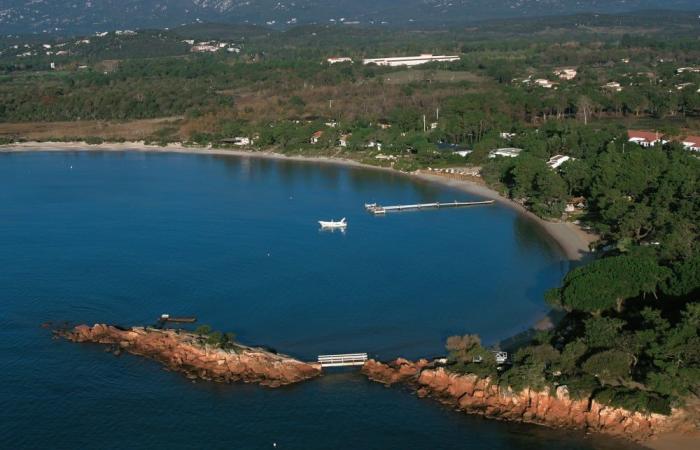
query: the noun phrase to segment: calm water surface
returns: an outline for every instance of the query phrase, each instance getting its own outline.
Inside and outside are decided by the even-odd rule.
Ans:
[[[396,203],[477,198],[463,193],[384,172],[324,165],[245,158],[170,154],[69,152],[0,154],[0,436],[3,448],[256,448],[307,449],[322,448],[579,449],[628,447],[620,442],[528,426],[498,423],[456,413],[402,390],[369,383],[355,371],[337,371],[305,384],[274,390],[254,386],[193,383],[146,360],[128,355],[116,358],[99,347],[53,340],[41,322],[148,324],[161,314],[194,315],[217,329],[234,331],[243,343],[268,345],[300,358],[315,358],[316,354],[365,351],[379,358],[442,355],[444,338],[455,333],[479,333],[488,344],[522,330],[547,312],[541,294],[559,282],[569,267],[554,243],[534,224],[502,206],[369,216],[363,209],[364,202]],[[347,233],[319,231],[316,221],[345,217],[350,224]]]

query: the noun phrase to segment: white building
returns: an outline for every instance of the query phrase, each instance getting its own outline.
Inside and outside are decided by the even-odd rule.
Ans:
[[[461,57],[454,55],[455,56],[422,54],[418,56],[396,57],[383,58],[363,59],[363,64],[367,65],[370,64],[375,64],[381,66],[389,66],[393,67],[404,66],[414,66],[434,62],[450,62],[459,61]]]
[[[379,151],[383,150],[382,149],[382,143],[378,141],[370,141],[366,146],[366,148],[375,148]]]
[[[352,62],[352,59],[349,57],[331,57],[326,59],[329,64],[343,63],[348,62]]]
[[[564,155],[555,155],[548,160],[547,165],[552,169],[556,169],[558,168],[566,162],[570,160],[574,160],[574,159],[568,156]]]
[[[611,90],[617,92],[621,92],[623,88],[619,82],[610,82],[602,86],[603,89]]]
[[[544,88],[549,89],[551,89],[554,85],[554,83],[546,79],[535,79],[533,82],[537,85]]]
[[[233,145],[240,146],[247,146],[251,144],[251,139],[248,137],[235,137],[233,140]]]
[[[569,80],[573,80],[577,75],[577,70],[572,68],[560,68],[562,69],[558,69],[554,70],[554,74],[560,78],[560,79]]]
[[[208,41],[210,42],[200,42],[195,45],[191,47],[190,52],[217,52],[222,48],[219,43]],[[224,48],[226,45],[224,43]]]
[[[353,134],[344,134],[339,137],[339,145],[342,147],[347,147],[349,140],[352,135]]]
[[[499,148],[501,149],[496,149],[489,152],[489,158],[504,157],[511,157],[511,158],[519,156],[523,149],[515,148]]]

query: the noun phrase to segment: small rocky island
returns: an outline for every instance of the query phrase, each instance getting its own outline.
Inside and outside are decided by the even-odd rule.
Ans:
[[[80,325],[68,330],[56,331],[57,334],[73,342],[86,342],[104,344],[112,347],[117,354],[123,351],[155,360],[161,363],[169,370],[185,373],[188,378],[230,383],[235,382],[255,383],[269,387],[277,387],[303,381],[321,375],[321,367],[317,364],[309,364],[285,355],[275,353],[265,349],[245,346],[231,341],[223,345],[219,343],[213,344],[203,335],[176,329],[162,329],[146,327],[136,327],[126,328],[102,324],[97,324],[93,326]]]

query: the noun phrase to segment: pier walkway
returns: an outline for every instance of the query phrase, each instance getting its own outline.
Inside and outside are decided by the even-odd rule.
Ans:
[[[446,208],[453,207],[463,207],[485,205],[490,205],[496,202],[493,200],[488,200],[486,201],[470,201],[460,202],[456,201],[452,202],[438,202],[418,204],[395,205],[387,206],[383,206],[375,203],[365,204],[365,209],[372,214],[379,215],[394,211],[402,211],[428,209]]]
[[[368,357],[367,353],[358,353],[354,354],[323,355],[318,356],[318,363],[320,363],[322,367],[334,367],[357,366],[362,366],[367,361]]]

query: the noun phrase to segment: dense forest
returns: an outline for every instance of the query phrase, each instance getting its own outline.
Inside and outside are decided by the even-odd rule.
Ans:
[[[585,157],[565,165],[559,178],[540,159],[530,157],[494,163],[515,198],[525,194],[536,210],[548,207],[552,197],[542,197],[544,192],[559,193],[564,199],[568,191],[585,196],[590,202],[586,220],[601,234],[600,258],[574,269],[566,276],[561,287],[548,292],[546,299],[554,307],[565,311],[566,315],[554,330],[539,333],[531,344],[517,350],[512,366],[498,366],[476,336],[451,337],[447,345],[455,370],[492,376],[504,384],[518,388],[526,386],[537,388],[567,386],[571,395],[577,398],[594,398],[601,402],[648,412],[669,413],[671,407],[682,405],[686,399],[700,395],[700,252],[698,234],[700,219],[700,159],[676,145],[647,149],[635,146],[622,149],[621,139],[613,140]]]
[[[560,287],[547,293],[547,301],[565,314],[560,323],[517,351],[511,365],[498,365],[476,335],[455,336],[447,341],[452,370],[480,373],[514,387],[542,388],[566,385],[571,394],[642,411],[667,413],[690,396],[700,396],[700,238],[700,159],[681,144],[686,136],[700,134],[700,26],[692,16],[671,14],[661,26],[653,15],[624,20],[609,15],[489,22],[468,28],[427,30],[370,28],[343,26],[299,26],[283,33],[252,26],[196,25],[168,31],[143,31],[76,38],[7,37],[0,39],[0,141],[9,142],[26,138],[21,130],[48,123],[54,139],[103,141],[104,134],[65,134],[71,124],[92,124],[99,131],[124,122],[134,129],[150,124],[140,139],[155,143],[177,142],[227,147],[235,137],[251,140],[250,149],[338,156],[407,171],[430,167],[477,167],[484,182],[543,218],[577,220],[601,236],[594,248],[596,260],[572,269]],[[458,55],[458,62],[428,64],[411,69],[362,65],[361,58],[426,53]],[[647,148],[628,141],[627,129],[643,129],[665,136],[665,142]],[[491,157],[491,150],[504,147],[523,149],[517,158]],[[557,154],[571,158],[554,170],[546,162]],[[585,205],[572,216],[565,210],[575,197]],[[330,56],[352,57],[353,63],[328,64]],[[202,53],[193,51],[199,44],[216,49]],[[563,69],[574,70],[574,77],[559,76]],[[455,149],[472,151],[465,157],[455,154]],[[145,120],[167,118],[167,125]]]

